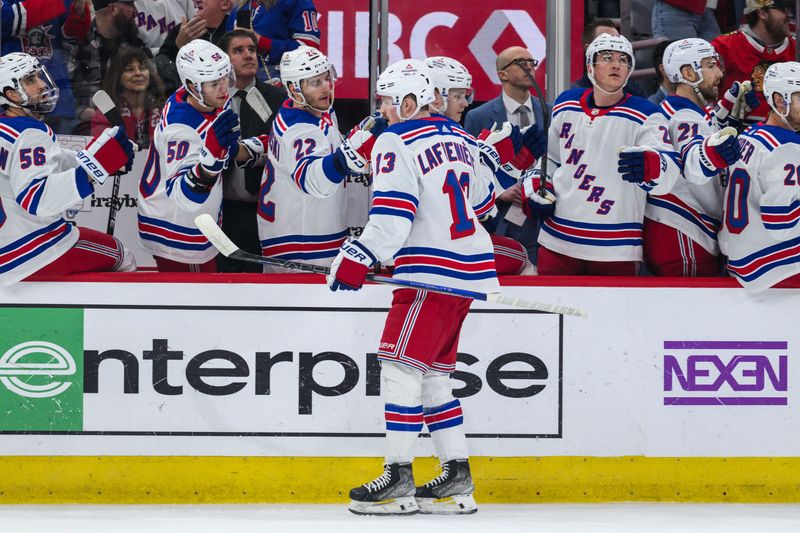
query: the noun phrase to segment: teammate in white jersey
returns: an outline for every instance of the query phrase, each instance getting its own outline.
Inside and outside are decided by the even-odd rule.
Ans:
[[[265,148],[266,139],[251,138],[239,145],[239,118],[230,108],[228,91],[233,76],[229,56],[209,41],[195,40],[181,48],[175,61],[183,85],[167,100],[162,111],[162,120],[156,128],[140,183],[138,198],[138,224],[140,244],[153,254],[159,271],[202,272],[216,272],[215,258],[217,251],[195,226],[194,218],[202,213],[207,213],[218,219],[221,215],[222,184],[219,178],[221,171],[235,159],[244,164],[255,164]]]
[[[354,130],[352,137],[343,141],[333,109],[335,72],[325,56],[315,48],[303,46],[283,54],[280,65],[281,78],[290,96],[276,116],[271,133],[267,158],[259,194],[258,226],[263,256],[328,266],[349,234],[345,188],[347,174],[368,174],[369,151],[381,126],[374,126],[371,133]],[[265,266],[265,272],[287,272],[284,268]]]
[[[675,93],[667,96],[660,106],[669,123],[669,132],[674,149],[682,155],[685,179],[679,179],[667,195],[648,195],[644,226],[644,253],[647,266],[651,273],[661,276],[718,276],[720,272],[717,237],[722,222],[722,197],[726,173],[722,171],[739,159],[739,149],[735,128],[720,129],[707,105],[718,99],[718,87],[723,77],[718,57],[712,45],[703,39],[692,38],[673,42],[664,51],[663,64],[666,75],[675,86]]]
[[[435,99],[430,70],[420,61],[409,59],[392,64],[378,77],[377,95],[381,97],[381,113],[391,124],[374,143],[371,168],[374,176],[373,202],[366,227],[358,240],[346,242],[333,262],[328,280],[331,289],[359,290],[370,266],[377,260],[395,259],[394,277],[478,291],[498,290],[491,240],[477,219],[476,209],[494,200],[487,181],[478,176],[480,154],[475,140],[448,118],[429,114],[429,105]],[[387,451],[383,476],[350,491],[351,511],[358,514],[405,514],[417,512],[468,513],[476,511],[460,402],[453,397],[449,374],[455,370],[458,337],[472,300],[414,289],[397,289],[394,296],[377,353],[382,365],[381,386],[385,409]],[[411,465],[417,436],[426,423],[443,467],[442,475],[415,489]]]
[[[742,154],[739,160],[732,168],[725,193],[725,224],[720,236],[720,248],[728,257],[728,271],[749,291],[758,292],[774,286],[800,287],[800,159],[800,62],[773,63],[767,70],[763,81],[764,96],[771,109],[766,123],[753,126],[738,136]]]
[[[90,229],[77,227],[67,223],[62,216],[64,211],[75,207],[94,192],[94,183],[102,183],[111,175],[122,169],[130,170],[134,151],[122,127],[107,128],[83,150],[76,152],[60,148],[53,132],[40,118],[55,108],[60,93],[45,69],[36,58],[24,53],[11,53],[0,58],[0,104],[5,109],[0,118],[0,283],[8,285],[33,275],[58,275],[92,271],[135,270],[135,261],[131,253],[114,237]]]
[[[491,189],[503,191],[517,184],[520,172],[515,166],[531,166],[533,158],[543,155],[546,150],[546,134],[535,125],[523,133],[506,122],[501,130],[490,132],[486,131],[477,141],[482,150],[480,162],[490,170]],[[467,69],[457,60],[442,55],[425,59],[426,66],[430,69],[436,89],[435,98],[430,107],[432,114],[447,116],[460,128],[459,123],[465,110],[473,102],[472,77]],[[490,233],[494,249],[496,268],[498,275],[530,274],[536,272],[523,245],[514,239]],[[491,211],[478,214],[480,221],[493,226],[491,219],[496,215],[496,208]],[[536,154],[532,154],[528,146],[532,146]],[[505,153],[501,159],[500,153]]]
[[[556,197],[554,214],[544,219],[539,236],[538,270],[540,275],[636,275],[642,256],[642,226],[647,193],[662,194],[668,192],[680,174],[680,165],[671,145],[666,119],[648,100],[624,93],[624,88],[634,68],[633,49],[625,37],[600,34],[586,50],[587,74],[594,87],[588,89],[576,88],[565,91],[556,99],[549,131],[548,148],[549,160],[548,167]],[[526,196],[541,205],[552,201],[527,188]]]

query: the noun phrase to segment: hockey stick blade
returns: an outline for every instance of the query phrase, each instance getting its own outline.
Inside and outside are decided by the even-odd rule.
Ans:
[[[267,123],[272,114],[272,111],[269,107],[261,92],[254,86],[247,92],[246,101],[259,117],[262,122]]]
[[[120,112],[113,101],[105,90],[99,90],[92,96],[92,101],[103,114],[112,126],[117,126],[124,127],[123,119]]]
[[[500,293],[483,293],[448,287],[370,274],[366,278],[373,282],[435,292],[528,309],[544,312],[573,316],[584,317],[589,316],[586,312],[580,309],[537,302],[506,296]],[[327,275],[331,271],[327,267],[261,256],[246,252],[238,248],[221,229],[209,214],[202,214],[195,218],[195,224],[202,233],[220,253],[231,259],[254,263],[271,265],[303,271]]]

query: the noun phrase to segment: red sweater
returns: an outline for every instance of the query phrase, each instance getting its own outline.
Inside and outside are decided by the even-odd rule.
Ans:
[[[680,9],[696,14],[701,14],[704,12],[706,4],[706,0],[662,0],[667,4],[676,8]]]

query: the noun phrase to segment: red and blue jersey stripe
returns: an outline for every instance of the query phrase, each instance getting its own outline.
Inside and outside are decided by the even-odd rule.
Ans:
[[[36,215],[37,213],[38,206],[45,189],[47,177],[44,177],[32,180],[19,194],[16,198],[16,202],[24,209],[32,215]]]
[[[695,225],[708,237],[716,241],[718,232],[721,226],[721,221],[715,219],[695,209],[673,194],[668,194],[661,196],[649,196],[647,202],[655,207],[666,209],[680,216]]]
[[[66,223],[62,218],[51,224],[25,235],[0,249],[0,273],[5,273],[30,260],[47,250],[68,236],[72,230],[72,226]]]
[[[142,240],[150,241],[158,243],[168,247],[183,250],[203,251],[209,249],[212,245],[200,231],[200,229],[181,226],[176,224],[145,216],[140,213],[138,216],[138,225],[139,235]]]
[[[481,280],[497,278],[493,253],[473,254],[469,255],[452,252],[447,250],[429,247],[406,247],[399,250],[395,256],[395,274],[429,274],[462,280]]]
[[[766,247],[740,259],[728,259],[728,271],[745,282],[753,281],[774,269],[786,265],[800,263],[800,237],[792,239]]]
[[[349,229],[332,234],[314,235],[289,235],[261,240],[262,255],[266,257],[274,257],[287,260],[308,260],[326,258],[332,258],[336,256],[341,246],[349,235]]]
[[[631,223],[601,224],[575,221],[554,216],[545,219],[542,230],[559,239],[578,244],[594,246],[642,246],[642,223]]]
[[[419,200],[411,194],[402,192],[390,191],[375,191],[372,201],[372,205],[369,212],[369,216],[378,215],[385,215],[405,218],[413,223],[419,203]]]
[[[762,221],[766,229],[771,230],[776,230],[789,229],[795,227],[800,219],[800,200],[796,200],[787,206],[761,206],[760,209]]]

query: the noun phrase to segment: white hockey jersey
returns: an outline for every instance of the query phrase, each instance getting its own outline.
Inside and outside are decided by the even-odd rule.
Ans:
[[[575,88],[563,92],[555,102],[548,138],[548,170],[557,198],[554,215],[544,220],[538,238],[540,244],[553,251],[575,258],[593,261],[640,261],[642,257],[642,229],[647,193],[663,194],[668,192],[680,175],[680,165],[670,142],[666,119],[651,102],[628,94],[614,106],[601,108],[590,105],[592,89]],[[619,149],[630,146],[646,146],[661,152],[663,168],[660,177],[655,182],[638,184],[623,180],[618,170]]]
[[[183,18],[190,20],[196,15],[197,11],[194,0],[133,0],[137,11],[136,20],[139,36],[146,46],[150,48],[153,54],[157,54],[167,35],[172,28],[181,23]]]
[[[11,117],[0,114],[0,283],[9,285],[25,278],[62,256],[77,242],[80,233],[62,218],[62,213],[93,193],[94,189],[87,175],[79,165],[74,151],[61,148],[57,143],[53,131],[45,124],[31,117]]]
[[[346,180],[335,171],[332,153],[343,142],[334,111],[319,118],[305,110],[292,107],[291,100],[287,100],[276,116],[270,137],[268,155],[263,174],[258,203],[258,228],[262,249],[262,255],[329,267],[349,233],[347,222],[347,202],[344,188]],[[279,268],[268,267],[264,271],[283,271]]]
[[[677,179],[670,193],[663,195],[648,195],[645,217],[676,229],[714,255],[719,253],[717,234],[721,226],[722,214],[722,201],[724,174],[719,172],[709,173],[700,162],[700,149],[704,139],[714,134],[719,129],[712,115],[687,98],[671,94],[662,103],[660,109],[669,122],[669,132],[673,147],[682,157],[684,179]]]
[[[477,220],[495,207],[491,176],[478,175],[486,170],[479,162],[479,152],[476,141],[456,123],[442,116],[406,121],[390,126],[378,138],[372,150],[372,170],[374,178],[374,192],[368,223],[358,240],[382,262],[394,257],[394,277],[476,291],[496,291],[499,287],[490,237]]]
[[[723,229],[720,233],[721,250],[728,255],[728,270],[747,289],[754,292],[762,291],[789,277],[800,273],[800,155],[800,134],[776,126],[758,125],[749,128],[738,137],[742,153],[739,161],[732,167],[725,193],[725,216]]]
[[[181,88],[168,99],[162,110],[162,118],[155,131],[140,182],[138,194],[138,228],[140,244],[154,255],[182,263],[201,264],[209,261],[217,255],[217,251],[194,225],[195,216],[206,213],[218,219],[221,213],[222,189],[220,178],[207,194],[193,191],[187,177],[188,171],[198,163],[206,132],[222,109],[206,114],[196,110],[186,100],[188,92]]]

